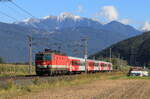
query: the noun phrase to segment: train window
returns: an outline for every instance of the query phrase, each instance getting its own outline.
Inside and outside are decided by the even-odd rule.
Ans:
[[[76,65],[76,62],[74,61],[72,61],[72,65]]]
[[[51,60],[51,55],[50,54],[46,54],[45,56],[44,54],[44,60]]]
[[[99,64],[98,63],[94,63],[94,66],[99,66]]]
[[[42,54],[37,54],[35,58],[37,60],[51,60],[51,55],[49,54],[44,54],[46,55]]]
[[[94,63],[89,63],[89,66],[94,66]]]
[[[36,54],[36,55],[35,59],[38,60],[43,60],[43,54]]]
[[[80,65],[80,62],[78,61],[72,61],[72,65]]]
[[[81,62],[81,64],[80,62],[81,66],[85,66],[85,62]]]
[[[107,67],[107,64],[104,64],[104,67]]]
[[[106,64],[101,64],[102,67],[106,66],[104,65]]]

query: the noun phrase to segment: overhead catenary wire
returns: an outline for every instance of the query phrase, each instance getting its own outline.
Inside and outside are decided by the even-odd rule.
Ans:
[[[9,0],[11,3],[22,11],[24,12],[33,18],[37,18],[35,16],[28,11],[17,4],[11,0]],[[55,38],[56,39],[62,42],[62,40]],[[45,31],[49,33],[51,32],[47,31]],[[44,22],[43,24],[45,25]],[[63,42],[64,42],[64,41],[63,40]]]
[[[18,18],[12,17],[14,16],[9,15],[6,13],[2,11],[0,11],[0,15],[1,14],[15,21],[18,21]],[[12,0],[0,0],[0,2],[9,2],[14,3]],[[15,10],[13,8],[7,5],[7,7],[5,4],[6,7],[12,10]]]
[[[26,10],[18,5],[14,2],[11,0],[10,0],[10,4],[11,3],[19,9],[24,12],[30,16],[34,18],[36,18],[36,17]]]
[[[11,10],[12,12],[13,10],[13,15],[15,13],[16,14],[24,18],[25,18],[25,15],[22,15],[20,11],[15,9],[15,8],[9,5],[8,6],[8,2],[7,4],[5,3],[4,2],[4,6]]]
[[[13,20],[18,21],[17,19],[1,11],[0,12],[1,14]]]
[[[9,2],[13,0],[11,0],[0,0],[0,2]]]
[[[28,38],[29,42],[28,40],[29,44],[29,73],[31,73],[32,59],[32,38],[29,34],[28,36]],[[18,8],[27,13],[31,16],[32,16],[32,15],[22,8],[14,3],[12,0],[3,0],[4,1],[9,1],[10,2]],[[0,13],[16,21],[17,21],[17,19],[1,11],[0,12]],[[2,0],[1,0],[1,1],[2,1]]]
[[[8,1],[20,10],[33,18],[36,18],[34,15],[22,7],[11,0],[8,0]],[[64,41],[66,44],[66,41],[55,38],[55,40],[56,40],[63,43]],[[47,33],[51,33],[46,29],[45,29]],[[34,24],[30,24],[34,27],[36,26]],[[44,23],[41,24],[46,25]],[[30,34],[30,36],[31,36],[31,35]],[[33,39],[34,41],[34,38]],[[49,37],[49,39],[50,39],[50,38]],[[69,41],[70,41],[70,40],[69,39]],[[68,45],[68,44],[67,43],[67,45]]]
[[[32,17],[30,18],[35,18],[36,20],[36,17],[31,13],[22,7],[17,4],[11,0],[9,0],[9,2],[22,11],[28,15]],[[30,24],[35,28],[39,28],[37,26],[32,23]],[[46,29],[44,30],[48,33],[51,33]],[[45,22],[44,24],[43,22],[42,24],[46,26]]]
[[[30,64],[29,68],[29,72],[31,72],[32,60],[32,39],[33,41],[31,34],[29,37],[28,35],[29,43],[29,51],[30,49],[29,58],[29,64]],[[21,7],[14,2],[10,0],[7,0],[10,2],[16,7],[27,14],[28,15],[32,17],[33,18],[37,18],[25,9]],[[0,12],[1,13],[6,16],[16,21],[17,21],[17,19],[13,17],[6,14],[7,13]],[[66,43],[65,41],[55,38],[55,40],[62,42],[62,41]],[[63,47],[62,46],[58,46],[58,49],[62,49]],[[46,30],[47,33],[51,33],[50,32]],[[68,40],[66,40],[70,42],[69,43],[72,41]],[[35,27],[32,23],[31,25],[33,25]],[[43,24],[44,26],[44,23]],[[60,43],[60,45],[61,45],[61,44]],[[80,44],[79,45],[80,47]],[[86,57],[87,57],[87,56],[86,55]]]

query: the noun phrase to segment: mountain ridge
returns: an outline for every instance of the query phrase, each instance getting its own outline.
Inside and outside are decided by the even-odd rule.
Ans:
[[[80,17],[77,17],[77,20],[81,19],[75,23],[71,18],[74,17],[70,15],[69,17],[72,17],[70,18],[66,17],[64,21],[60,24],[61,28],[57,26],[58,25],[53,23],[57,23],[56,20],[51,19],[51,17],[47,17],[45,21],[42,21],[46,23],[40,23],[40,21],[35,20],[36,24],[35,25],[34,23],[35,27],[32,26],[27,24],[25,25],[17,24],[11,23],[13,24],[0,23],[0,44],[2,47],[0,50],[0,57],[3,57],[6,62],[24,62],[28,61],[28,40],[27,36],[31,34],[33,38],[37,37],[41,39],[33,39],[33,43],[39,43],[39,45],[33,46],[33,56],[37,51],[41,51],[44,48],[48,48],[56,50],[61,50],[62,52],[66,52],[69,56],[83,57],[83,48],[80,48],[80,46],[76,47],[74,43],[77,42],[83,43],[80,40],[84,38],[82,37],[87,37],[89,38],[88,45],[88,51],[89,55],[94,53],[111,45],[112,44],[117,43],[117,42],[133,36],[139,35],[141,32],[131,27],[132,31],[132,33],[130,29],[128,32],[128,28],[125,27],[127,26],[118,22],[115,22],[115,24],[121,24],[121,27],[127,31],[117,30],[116,30],[109,28],[105,28],[107,27],[103,25],[96,21],[91,20],[87,18],[84,21],[84,18]],[[71,47],[66,46],[66,42],[67,43],[71,43]],[[78,50],[79,54],[74,54],[74,50]],[[128,35],[126,34],[130,34],[133,33],[133,35]],[[119,26],[115,26],[113,27],[117,27]],[[39,27],[41,28],[36,28]]]
[[[32,18],[25,21],[24,21],[13,23],[14,24],[22,25],[23,26],[32,27],[45,30],[50,31],[59,30],[60,28],[60,30],[65,28],[76,27],[92,27],[98,29],[102,29],[118,32],[118,29],[120,29],[122,33],[126,34],[128,36],[132,36],[137,35],[141,32],[137,30],[129,25],[126,25],[121,23],[117,21],[113,21],[109,23],[105,24],[100,23],[99,21],[91,19],[92,18],[87,18],[79,16],[74,15],[70,13],[62,13],[58,16],[47,16],[43,18],[38,19]],[[136,33],[136,34],[133,33],[137,32]]]

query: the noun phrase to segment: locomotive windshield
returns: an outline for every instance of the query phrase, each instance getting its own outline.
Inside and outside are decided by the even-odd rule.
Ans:
[[[39,60],[51,60],[51,54],[36,54],[36,58],[34,59]]]

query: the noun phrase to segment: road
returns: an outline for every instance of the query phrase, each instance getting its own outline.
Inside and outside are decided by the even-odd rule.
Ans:
[[[15,99],[149,99],[150,97],[150,81],[148,80],[100,80],[91,83],[79,85],[65,87],[59,88],[53,88],[41,91],[42,92],[33,93],[23,96],[16,97]]]

